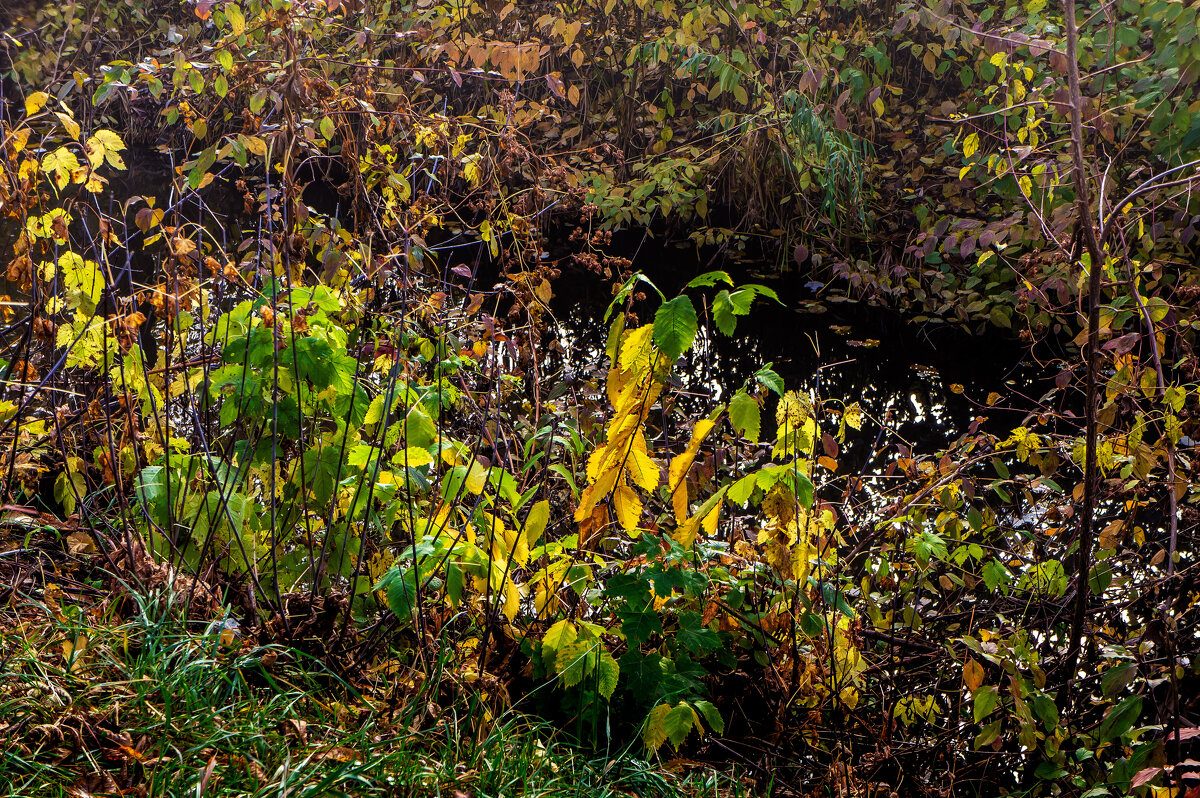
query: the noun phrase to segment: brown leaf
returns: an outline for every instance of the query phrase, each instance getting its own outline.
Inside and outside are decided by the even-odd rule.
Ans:
[[[195,10],[196,16],[203,20],[208,20],[211,15],[211,10],[215,4],[215,0],[198,0]]]
[[[837,443],[833,436],[828,433],[822,433],[822,446],[825,454],[831,458],[836,458],[839,452],[839,448]]]
[[[1157,766],[1144,769],[1135,774],[1130,783],[1130,788],[1136,788],[1147,784],[1163,771],[1163,768]]]
[[[1132,350],[1142,335],[1136,331],[1111,340],[1102,346],[1103,350],[1113,350],[1116,354],[1121,355],[1125,354]]]

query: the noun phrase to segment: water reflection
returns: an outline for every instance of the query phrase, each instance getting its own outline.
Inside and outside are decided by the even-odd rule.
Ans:
[[[863,303],[815,299],[794,275],[759,281],[778,291],[783,304],[759,299],[749,316],[739,318],[735,335],[727,338],[703,323],[695,345],[676,375],[678,400],[704,412],[748,382],[763,365],[771,364],[789,389],[804,391],[823,401],[859,402],[870,420],[886,426],[891,441],[925,453],[946,447],[978,417],[986,416],[983,428],[1002,434],[1021,423],[1032,400],[1050,386],[1053,372],[1033,359],[1027,347],[1001,333],[977,336],[948,324],[907,322],[896,312]],[[607,283],[584,274],[559,279],[553,306],[566,369],[590,373],[603,368],[607,326],[600,322],[611,297]],[[847,443],[850,463],[858,468],[872,450],[873,433]],[[647,300],[633,306],[642,321],[651,320],[655,304]],[[987,407],[988,395],[1017,396],[1013,410],[1006,401]],[[670,297],[664,284],[671,276],[649,274]],[[694,275],[697,263],[673,271]],[[772,432],[764,422],[764,436]]]

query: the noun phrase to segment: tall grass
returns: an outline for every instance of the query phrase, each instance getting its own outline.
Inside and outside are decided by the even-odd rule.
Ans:
[[[407,670],[382,669],[348,678],[296,650],[240,638],[230,623],[188,621],[169,592],[132,594],[88,608],[70,604],[62,591],[51,584],[41,596],[7,612],[0,628],[5,653],[0,659],[0,794],[41,798],[120,793],[144,796],[490,796],[738,795],[744,791],[733,777],[709,771],[682,777],[634,757],[630,751],[589,754],[550,726],[510,710],[490,717],[475,696],[462,695],[438,705],[442,685]]]

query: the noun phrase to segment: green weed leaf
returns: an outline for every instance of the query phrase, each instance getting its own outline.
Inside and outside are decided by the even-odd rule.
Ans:
[[[689,349],[694,341],[698,328],[697,315],[690,299],[685,296],[680,296],[663,304],[656,312],[653,325],[653,341],[669,358],[676,359]]]

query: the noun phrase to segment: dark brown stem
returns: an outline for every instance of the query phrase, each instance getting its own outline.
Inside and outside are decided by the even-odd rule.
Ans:
[[[1088,606],[1089,591],[1088,578],[1094,534],[1094,520],[1098,482],[1097,449],[1097,374],[1099,359],[1099,321],[1101,277],[1105,264],[1092,213],[1088,180],[1084,160],[1084,138],[1082,120],[1083,103],[1078,62],[1078,30],[1075,0],[1064,0],[1064,24],[1066,33],[1072,167],[1079,226],[1090,262],[1087,299],[1088,321],[1086,359],[1086,406],[1084,499],[1080,522],[1078,564],[1075,579],[1075,605],[1069,636],[1065,687],[1073,682],[1078,664],[1084,623]],[[1070,695],[1069,689],[1059,692],[1059,705]]]

